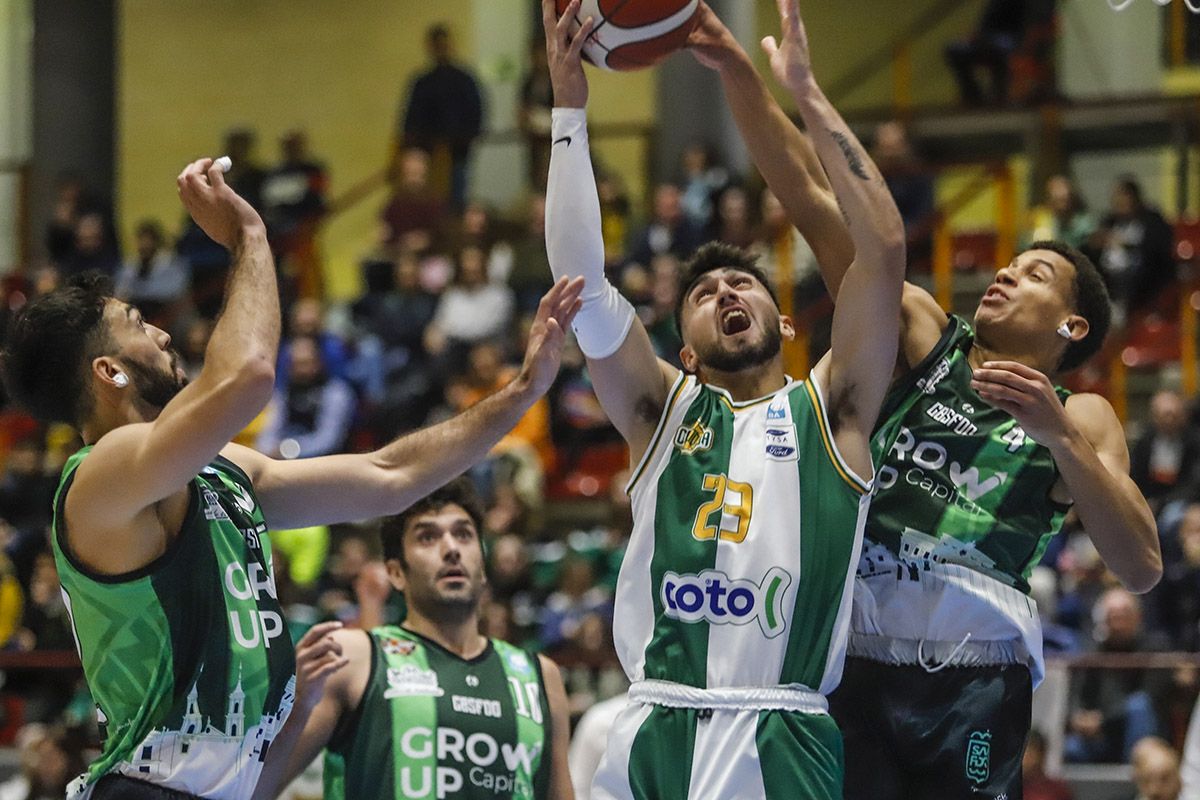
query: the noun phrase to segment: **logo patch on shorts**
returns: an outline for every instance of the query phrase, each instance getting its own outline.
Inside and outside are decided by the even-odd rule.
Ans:
[[[980,731],[976,730],[969,735],[967,743],[965,772],[967,777],[977,785],[986,782],[990,773],[990,745],[992,734],[988,731]]]

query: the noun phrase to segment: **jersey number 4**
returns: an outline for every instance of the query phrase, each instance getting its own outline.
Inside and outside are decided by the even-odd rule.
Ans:
[[[723,474],[704,474],[702,482],[703,491],[715,493],[713,497],[699,506],[691,533],[696,540],[705,541],[718,538],[725,541],[740,543],[746,538],[752,512],[753,492],[750,484],[732,480]],[[719,515],[713,520],[714,513]]]

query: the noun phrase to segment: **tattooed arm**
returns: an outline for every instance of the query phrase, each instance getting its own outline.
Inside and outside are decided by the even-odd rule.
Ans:
[[[895,366],[900,328],[900,310],[905,268],[905,233],[901,217],[878,170],[844,120],[827,99],[813,77],[806,35],[795,0],[777,0],[783,33],[780,44],[771,36],[762,41],[776,76],[792,94],[840,206],[855,248],[855,257],[842,278],[833,321],[831,350],[814,371],[820,389],[825,390],[831,426],[840,452],[851,468],[863,477],[873,474],[868,443]]]

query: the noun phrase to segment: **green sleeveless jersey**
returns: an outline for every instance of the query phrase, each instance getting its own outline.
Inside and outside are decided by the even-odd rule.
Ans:
[[[856,477],[837,452],[821,392],[815,381],[790,381],[776,393],[753,401],[736,402],[723,390],[682,374],[673,388],[651,443],[630,483],[634,526],[618,579],[614,631],[617,650],[630,681],[663,680],[704,689],[796,685],[827,694],[839,683],[848,627],[852,587],[870,495],[869,484]]]
[[[971,389],[972,369],[967,360],[974,334],[966,322],[953,315],[942,338],[927,358],[889,392],[874,442],[879,470],[876,492],[866,529],[868,543],[881,545],[910,565],[922,560],[958,564],[1026,593],[1030,590],[1027,580],[1052,536],[1059,531],[1069,506],[1054,501],[1050,494],[1060,475],[1049,450],[1026,435],[1011,415],[986,403]],[[1064,403],[1068,393],[1060,388],[1057,392]]]
[[[210,798],[248,798],[257,782],[268,747],[290,711],[294,697],[294,654],[276,595],[267,530],[249,478],[232,462],[220,456],[189,483],[190,502],[181,531],[163,555],[139,571],[117,576],[97,575],[73,557],[66,540],[65,501],[78,467],[92,448],[86,447],[67,460],[55,500],[52,544],[62,590],[90,691],[96,703],[104,737],[102,755],[70,788],[71,797],[87,797],[92,784],[105,773],[118,773]],[[85,520],[77,520],[76,536],[87,536]],[[113,492],[121,491],[120,476],[113,476]]]
[[[550,714],[538,657],[499,640],[491,640],[481,655],[466,661],[416,633],[389,625],[371,631],[372,657],[370,677],[357,709],[343,719],[329,744],[325,765],[326,800],[397,800],[401,798],[452,798],[463,800],[530,800],[548,797],[550,765]]]

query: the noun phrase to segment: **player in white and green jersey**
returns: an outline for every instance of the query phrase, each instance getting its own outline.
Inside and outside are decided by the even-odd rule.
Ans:
[[[260,780],[274,781],[327,676],[346,664],[327,624],[301,638],[294,655],[276,596],[268,529],[311,526],[394,513],[480,459],[548,387],[557,371],[564,331],[576,309],[580,283],[559,282],[540,305],[521,374],[509,386],[463,415],[365,454],[280,462],[230,442],[261,410],[271,395],[279,336],[277,279],[262,221],[254,210],[225,184],[219,164],[206,158],[189,165],[177,179],[181,198],[199,227],[234,254],[225,307],[211,337],[200,376],[188,385],[166,333],[144,322],[138,310],[114,297],[103,279],[88,277],[29,303],[18,315],[5,346],[4,381],[15,399],[41,419],[74,425],[87,446],[67,462],[55,501],[53,548],[83,667],[105,735],[101,756],[71,787],[72,798],[187,798],[250,799]]]
[[[620,658],[630,679],[629,704],[615,724],[591,796],[606,798],[841,798],[842,770],[840,734],[827,712],[825,696],[838,685],[848,630],[853,570],[860,550],[873,473],[869,442],[895,360],[904,256],[902,220],[876,168],[811,77],[800,18],[786,18],[783,48],[801,55],[781,77],[795,92],[806,126],[819,133],[816,146],[849,221],[856,256],[834,320],[831,352],[804,382],[784,375],[780,341],[795,334],[751,254],[718,243],[704,246],[686,263],[678,315],[684,373],[656,359],[644,328],[604,276],[600,215],[589,158],[585,111],[587,84],[578,55],[590,23],[567,39],[579,2],[571,4],[556,25],[552,0],[543,6],[555,103],[547,211],[547,248],[554,275],[585,275],[584,304],[574,327],[600,402],[629,444],[636,468],[630,487],[635,523],[617,586],[614,634]]]
[[[383,523],[381,534],[389,578],[394,588],[404,593],[407,613],[403,626],[338,631],[333,636],[350,663],[329,681],[291,756],[288,779],[300,772],[325,746],[325,800],[384,800],[452,798],[459,800],[541,800],[570,797],[568,767],[569,715],[563,682],[553,661],[479,634],[479,606],[486,582],[480,534],[483,510],[468,480],[461,477]]]
[[[1108,402],[1094,394],[1069,395],[1053,386],[1052,377],[1076,367],[1101,348],[1109,320],[1108,300],[1100,274],[1084,255],[1059,243],[1039,241],[1001,268],[974,315],[974,324],[947,315],[926,291],[905,285],[896,380],[886,400],[873,444],[878,472],[857,579],[844,681],[831,700],[831,710],[843,730],[847,765],[846,797],[852,800],[905,800],[1020,797],[1021,753],[1029,728],[1032,688],[1041,677],[1041,630],[1026,580],[1071,505],[1109,566],[1130,589],[1146,591],[1162,573],[1153,517],[1129,475],[1124,433]],[[717,25],[692,40],[721,74],[727,100],[756,165],[817,254],[822,276],[839,306],[849,282],[848,232],[813,150],[821,135],[810,127],[811,143],[789,123],[736,41]],[[784,16],[796,14],[796,0],[778,0]]]

